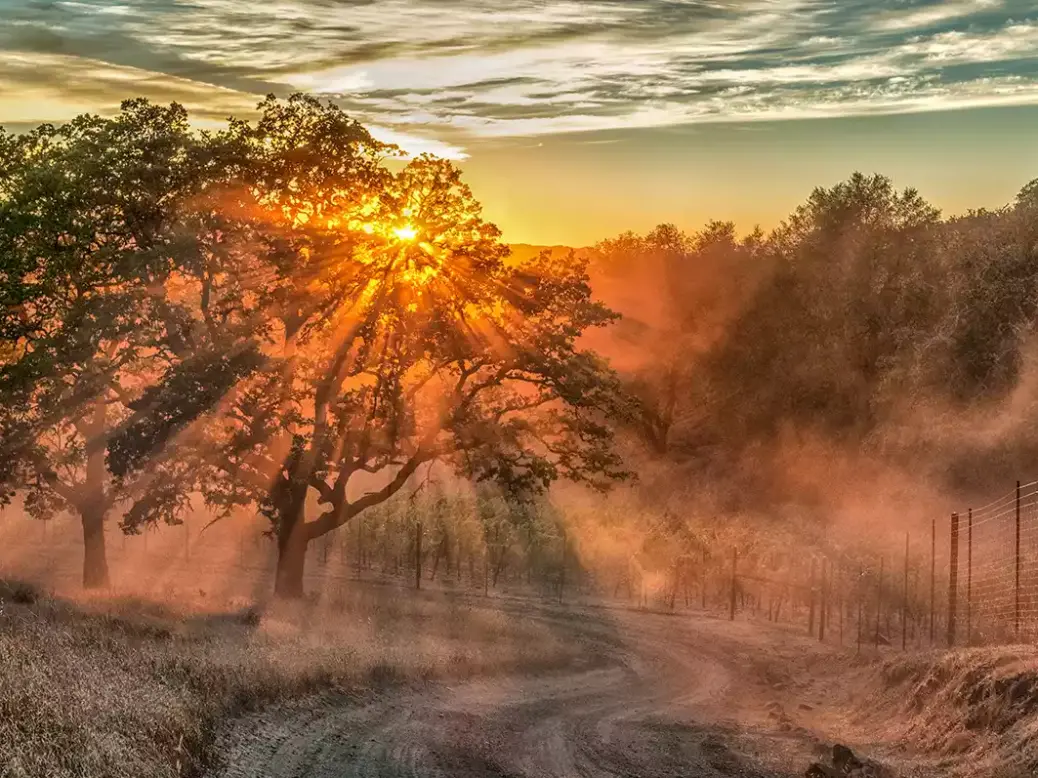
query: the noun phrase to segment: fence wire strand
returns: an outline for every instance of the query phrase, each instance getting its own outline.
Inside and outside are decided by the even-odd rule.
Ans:
[[[1017,642],[1030,642],[1038,638],[1038,482],[1021,484],[981,508],[963,511],[958,514],[959,536],[958,553],[954,560],[949,556],[949,568],[953,561],[958,572],[954,594],[950,590],[948,600],[949,618],[954,617],[956,629],[949,634],[949,640],[957,645],[976,645]]]

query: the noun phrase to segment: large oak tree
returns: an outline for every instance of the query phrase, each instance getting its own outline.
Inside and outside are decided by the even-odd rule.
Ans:
[[[197,252],[198,233],[186,233],[180,220],[185,204],[202,193],[209,163],[203,143],[190,132],[185,111],[178,106],[158,107],[137,99],[126,103],[113,119],[84,115],[61,127],[44,125],[24,135],[0,134],[0,340],[0,392],[4,411],[0,415],[0,480],[5,500],[21,489],[28,513],[44,519],[56,511],[70,510],[81,518],[84,547],[83,583],[88,587],[104,585],[109,581],[104,542],[104,519],[123,496],[106,470],[105,457],[111,434],[130,415],[129,404],[149,377],[187,348],[179,322],[165,295],[171,272]]]
[[[479,206],[451,163],[422,156],[394,173],[379,163],[377,149],[333,108],[299,97],[285,104],[270,100],[258,125],[236,121],[223,140],[241,155],[242,188],[228,194],[237,210],[258,215],[264,252],[263,272],[245,280],[265,303],[254,312],[251,335],[168,372],[141,397],[113,444],[109,463],[120,480],[157,467],[189,468],[211,506],[256,505],[272,522],[279,550],[276,591],[285,596],[301,595],[306,545],[398,492],[424,463],[445,462],[461,477],[492,481],[513,492],[538,491],[560,477],[602,485],[625,474],[612,447],[608,417],[626,412],[615,376],[598,357],[577,347],[581,334],[616,317],[593,299],[583,264],[544,256],[513,267],[496,228],[482,219]],[[169,500],[144,498],[131,509],[131,523],[154,520]]]

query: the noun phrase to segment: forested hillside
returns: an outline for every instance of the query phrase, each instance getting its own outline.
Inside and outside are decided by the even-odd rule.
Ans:
[[[1034,331],[1038,304],[1038,185],[1031,184],[1003,208],[945,217],[913,189],[899,191],[887,177],[856,174],[835,186],[818,189],[771,233],[716,221],[690,233],[665,224],[644,235],[625,233],[576,253],[589,257],[593,290],[624,317],[614,328],[591,333],[595,348],[609,357],[641,402],[638,419],[629,429],[642,452],[682,488],[734,511],[789,503],[838,513],[847,502],[881,505],[889,496],[938,509],[942,500],[978,496],[1000,489],[1038,462],[1038,438],[1030,424],[1035,415]]]

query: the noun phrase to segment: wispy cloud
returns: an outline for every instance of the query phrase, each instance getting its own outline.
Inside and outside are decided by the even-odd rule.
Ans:
[[[239,112],[259,94],[303,89],[329,96],[406,148],[462,157],[464,145],[479,136],[513,136],[711,121],[795,118],[1038,102],[1038,11],[1031,0],[573,0],[486,3],[481,0],[271,0],[257,4],[226,0],[0,0],[0,121],[54,120],[64,108],[110,104],[115,98],[143,92],[196,105],[205,118]]]

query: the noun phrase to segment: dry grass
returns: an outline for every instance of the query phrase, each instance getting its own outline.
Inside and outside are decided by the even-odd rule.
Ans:
[[[0,584],[0,776],[87,776],[91,778],[198,775],[214,761],[216,736],[222,722],[263,705],[330,688],[357,690],[380,685],[561,665],[579,650],[554,636],[543,625],[510,617],[493,607],[471,607],[445,594],[418,596],[397,588],[358,585],[322,601],[298,606],[250,606],[244,602],[149,602],[127,598],[71,602],[35,593],[30,586]]]
[[[876,680],[881,690],[868,703],[889,730],[886,734],[940,756],[938,767],[944,775],[983,778],[1032,778],[1038,774],[1038,649],[1028,646],[1011,646],[908,655],[889,659],[880,666]]]

